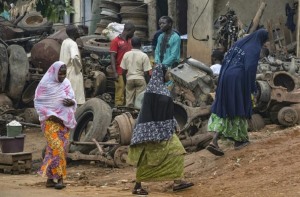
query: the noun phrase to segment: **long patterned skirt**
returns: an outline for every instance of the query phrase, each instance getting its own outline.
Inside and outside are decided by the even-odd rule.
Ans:
[[[158,143],[145,143],[136,145],[129,148],[128,159],[128,163],[137,166],[136,179],[137,182],[158,181],[165,181],[178,180],[183,178],[184,164],[184,155],[186,152],[180,141],[175,133],[169,141],[165,141]]]
[[[69,135],[69,129],[63,125],[60,124],[52,121],[46,120],[42,125],[42,129],[46,138],[47,142],[46,153],[44,158],[43,163],[38,173],[42,175],[42,176],[46,176],[50,179],[53,179],[66,178],[66,160],[67,150]]]
[[[209,119],[208,124],[208,131],[220,133],[223,137],[232,139],[239,142],[244,142],[249,140],[248,135],[248,125],[247,120],[246,118],[236,117],[232,119],[226,118],[221,118],[216,115],[217,114],[212,113]]]

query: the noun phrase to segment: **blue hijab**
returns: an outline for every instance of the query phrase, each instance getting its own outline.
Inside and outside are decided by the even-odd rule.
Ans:
[[[256,87],[255,82],[258,63],[261,48],[268,38],[268,33],[265,29],[260,29],[255,32],[236,42],[230,49],[227,53],[223,61],[219,77],[218,84],[216,92],[216,98],[213,104],[212,109],[212,113],[214,113],[218,116],[222,118],[232,118],[237,117],[250,118],[252,114],[252,110],[251,93],[256,92]]]

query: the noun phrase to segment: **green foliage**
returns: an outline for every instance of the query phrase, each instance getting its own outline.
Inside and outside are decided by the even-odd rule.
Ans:
[[[4,10],[8,11],[9,9],[9,7],[6,1],[0,0],[0,12],[1,14]]]
[[[28,4],[34,2],[36,5],[36,10],[41,12],[43,16],[48,18],[48,20],[55,22],[60,22],[63,18],[66,12],[66,14],[74,13],[75,12],[74,8],[70,5],[70,0],[28,0]],[[12,0],[8,1],[10,0],[4,1],[6,0],[0,0],[0,13],[1,13],[5,10],[9,11],[9,7],[7,6],[11,3],[15,3],[18,1]]]
[[[3,2],[4,1],[0,0],[0,12],[1,14],[4,10],[4,7]]]
[[[48,20],[55,22],[60,22],[60,20],[62,20],[66,12],[66,14],[74,13],[74,8],[70,5],[70,1],[68,0],[39,0],[37,4],[37,11],[40,11],[43,16],[48,18]]]

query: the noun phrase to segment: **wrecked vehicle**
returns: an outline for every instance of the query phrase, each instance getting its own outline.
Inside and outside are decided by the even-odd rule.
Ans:
[[[257,80],[257,84],[258,90],[256,98],[256,106],[254,110],[261,114],[265,118],[269,119],[270,122],[276,124],[280,124],[284,126],[293,126],[300,121],[299,101],[300,92],[299,69],[300,63],[298,58],[292,58],[290,62],[282,61],[260,63],[258,69]]]

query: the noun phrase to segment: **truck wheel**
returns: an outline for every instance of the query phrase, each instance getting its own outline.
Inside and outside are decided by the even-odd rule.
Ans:
[[[104,36],[96,35],[91,35],[87,36],[84,36],[80,37],[81,40],[83,44],[83,49],[90,52],[93,52],[102,57],[104,56],[105,57],[110,55],[109,49],[110,43]]]
[[[250,120],[248,120],[248,130],[251,131],[258,131],[265,127],[265,123],[263,117],[259,114],[253,114]]]
[[[112,118],[112,111],[110,107],[107,103],[102,100],[98,98],[92,98],[85,103],[77,109],[75,114],[77,125],[74,129],[71,130],[70,136],[70,140],[73,141],[91,142],[94,137],[98,141],[102,141],[107,133],[107,129],[111,122]],[[94,146],[80,145],[71,145],[70,152],[78,151],[84,154],[88,153],[95,148]]]
[[[290,126],[294,126],[298,121],[298,114],[297,112],[294,108],[290,107],[283,107],[283,108],[279,110],[278,115],[278,120],[281,125],[289,127]]]
[[[127,164],[128,150],[128,146],[119,146],[121,147],[117,148],[114,154],[114,161],[115,165],[119,168],[124,168],[129,166],[128,162]]]

